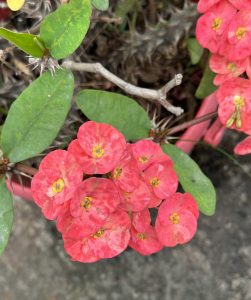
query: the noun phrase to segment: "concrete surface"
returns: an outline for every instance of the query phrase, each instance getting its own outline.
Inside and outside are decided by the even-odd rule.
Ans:
[[[166,249],[155,255],[148,257],[143,257],[132,251],[127,251],[117,258],[92,264],[83,264],[70,262],[63,250],[62,242],[56,232],[53,224],[44,220],[38,208],[32,203],[25,202],[21,199],[15,199],[15,217],[14,230],[6,251],[0,259],[0,300],[124,300],[128,299],[155,300],[251,300],[251,179],[230,161],[220,154],[204,146],[199,146],[194,155],[204,171],[211,177],[217,189],[218,199],[217,212],[215,216],[211,218],[201,215],[198,231],[193,241],[188,245],[171,249]],[[230,151],[238,135],[226,135],[223,146]],[[251,156],[241,159],[244,169],[251,173]]]

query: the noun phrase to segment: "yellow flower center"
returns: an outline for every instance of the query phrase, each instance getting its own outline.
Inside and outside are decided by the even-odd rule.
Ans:
[[[52,185],[52,190],[53,194],[56,194],[62,192],[65,186],[64,180],[61,178],[59,178],[59,179],[55,181]]]
[[[245,106],[245,99],[242,97],[238,95],[237,94],[234,98],[234,103],[236,107],[237,108],[241,109],[242,108]]]
[[[177,213],[176,212],[172,213],[169,217],[169,219],[172,223],[173,224],[179,224],[180,220],[180,215]]]
[[[243,27],[239,27],[236,31],[235,34],[237,39],[240,40],[242,39],[246,36],[247,30],[248,32],[247,28]]]
[[[93,198],[91,196],[87,196],[83,198],[80,205],[81,205],[81,207],[87,210],[91,208],[92,204],[92,202]]]
[[[148,160],[148,157],[144,156],[142,156],[138,158],[138,161],[143,164],[144,162],[145,164]]]
[[[102,227],[101,229],[99,229],[96,233],[91,235],[93,237],[96,239],[97,239],[103,236],[103,235],[105,231]]]
[[[220,18],[215,18],[212,23],[212,24],[211,28],[215,31],[219,29],[220,28],[222,23],[222,19]]]
[[[120,167],[116,167],[118,168],[115,168],[113,175],[113,179],[117,180],[121,175],[122,173],[122,168]]]
[[[227,66],[227,70],[231,71],[233,74],[235,72],[237,68],[235,63],[229,63]]]
[[[236,95],[235,97],[234,95],[234,100],[235,110],[233,114],[231,116],[227,121],[226,125],[227,127],[231,127],[234,123],[237,129],[241,128],[242,124],[241,111],[242,109],[245,105],[245,99],[242,97],[238,95]]]
[[[104,156],[105,152],[104,148],[101,146],[103,145],[97,144],[94,146],[93,146],[92,150],[92,154],[94,158],[102,158]]]
[[[160,182],[160,180],[156,177],[155,177],[150,180],[150,184],[155,188],[159,186]]]
[[[140,240],[145,240],[146,238],[146,234],[142,233],[137,233],[136,237]]]

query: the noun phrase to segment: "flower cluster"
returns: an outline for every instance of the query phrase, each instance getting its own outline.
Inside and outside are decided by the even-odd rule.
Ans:
[[[251,135],[251,46],[250,42],[251,36],[251,1],[247,0],[200,0],[198,4],[198,11],[204,14],[198,19],[196,30],[196,35],[199,42],[203,47],[208,49],[212,54],[209,64],[212,71],[216,73],[214,84],[219,86],[217,94],[219,106],[218,112],[220,120],[224,126],[246,133],[249,136]],[[250,141],[249,137],[235,147],[235,153],[243,155],[251,152]]]
[[[56,150],[48,154],[41,163],[38,172],[33,178],[31,186],[34,200],[41,209],[47,219],[56,220],[57,228],[62,235],[66,252],[71,256],[72,260],[83,262],[94,262],[101,259],[114,257],[126,249],[128,245],[136,251],[146,256],[159,251],[165,246],[170,247],[189,242],[196,232],[199,213],[196,202],[190,194],[177,193],[178,181],[171,159],[164,153],[159,145],[149,140],[141,140],[133,144],[126,143],[124,136],[112,126],[89,121],[83,124],[79,129],[76,140],[72,141],[67,150]],[[149,209],[158,211],[154,227]]]

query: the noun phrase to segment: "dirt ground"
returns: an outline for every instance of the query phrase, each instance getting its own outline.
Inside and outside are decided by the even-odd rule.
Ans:
[[[202,168],[212,179],[216,187],[218,196],[217,213],[211,218],[202,215],[199,222],[199,229],[194,239],[190,244],[172,249],[166,249],[155,255],[148,257],[143,257],[132,251],[127,251],[117,258],[92,264],[86,264],[74,263],[69,260],[63,250],[62,242],[56,232],[53,224],[44,220],[39,210],[34,204],[15,198],[15,215],[14,230],[5,254],[0,258],[0,300],[117,300],[136,299],[147,300],[251,300],[251,236],[250,232],[251,224],[251,179],[228,159],[217,152],[204,146],[199,146],[193,154]],[[235,132],[227,135],[221,146],[230,151],[237,137]],[[251,172],[250,156],[240,160],[246,171]]]

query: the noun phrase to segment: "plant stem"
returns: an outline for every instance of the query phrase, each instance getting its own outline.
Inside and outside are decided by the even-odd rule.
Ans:
[[[200,117],[193,119],[182,124],[180,124],[171,128],[166,130],[165,135],[171,135],[181,131],[195,125],[209,120],[213,118],[217,117],[218,114],[217,111],[215,111]]]
[[[19,163],[15,165],[14,168],[19,171],[29,175],[34,176],[38,171],[38,169],[31,167],[21,163]]]

